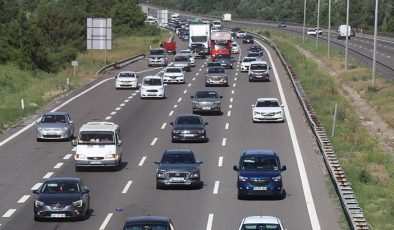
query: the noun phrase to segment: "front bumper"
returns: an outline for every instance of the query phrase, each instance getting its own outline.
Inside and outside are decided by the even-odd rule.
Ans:
[[[201,182],[200,183],[200,178],[183,178],[179,177],[181,178],[164,178],[166,179],[161,178],[157,178],[156,182],[157,184],[158,185],[162,187],[167,186],[188,186],[192,187],[199,186]]]
[[[56,140],[57,139],[66,139],[70,138],[69,131],[70,130],[37,130],[36,137],[38,139]]]
[[[205,80],[206,85],[223,85],[227,86],[228,84],[228,80],[224,78],[219,79],[207,78],[206,77],[206,82]]]
[[[75,159],[75,166],[78,167],[112,167],[119,166],[120,161],[120,157],[119,159],[111,159],[93,160],[88,160],[90,159],[83,160],[79,159]]]
[[[141,98],[164,98],[164,92],[142,92],[141,90],[140,94]]]
[[[253,121],[255,122],[272,121],[283,122],[284,120],[283,114],[268,115],[254,114],[253,115]]]
[[[269,75],[268,73],[265,73],[261,74],[249,74],[249,80],[252,81],[268,81],[270,80]]]
[[[163,80],[166,83],[184,83],[185,81],[184,77],[164,77]]]
[[[54,207],[57,205],[45,205],[41,207],[38,207],[34,206],[34,217],[38,219],[56,219],[65,218],[70,219],[83,217],[87,210],[86,205],[86,204],[82,205],[81,207],[77,207],[70,204],[71,205],[67,205],[59,207]]]
[[[221,105],[219,104],[211,104],[203,105],[196,103],[194,103],[192,107],[193,111],[193,112],[197,113],[201,113],[208,112],[206,113],[213,112],[221,112]]]
[[[191,141],[191,142],[195,141],[197,142],[201,141],[204,142],[208,140],[206,136],[206,133],[172,133],[172,141],[175,142],[186,142]]]
[[[139,85],[135,82],[116,82],[116,88],[137,88],[138,86]]]
[[[162,66],[166,65],[166,63],[165,59],[150,59],[149,58],[148,65],[153,66]]]
[[[252,183],[244,182],[238,182],[238,187],[237,185],[238,190],[238,194],[242,196],[279,196],[284,193],[283,192],[283,188],[282,183],[281,181],[277,182],[272,182],[267,185],[261,186],[257,186],[250,184]]]

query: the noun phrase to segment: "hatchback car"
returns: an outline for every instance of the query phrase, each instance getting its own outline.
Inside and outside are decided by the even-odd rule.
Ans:
[[[240,50],[240,48],[238,44],[236,43],[232,43],[231,48],[231,53],[234,54],[238,54]]]
[[[185,79],[184,72],[181,67],[168,67],[164,70],[163,77],[163,81],[166,83],[185,83]]]
[[[284,112],[283,107],[285,106],[280,104],[278,99],[276,98],[258,98],[255,103],[255,104],[252,105],[252,122],[273,121],[284,122]]]
[[[205,86],[218,85],[227,86],[229,85],[228,81],[228,77],[223,67],[209,67],[206,73]]]
[[[272,68],[268,66],[267,62],[263,61],[253,61],[250,66],[248,74],[249,76],[249,82],[254,81],[270,81],[269,70]]]
[[[243,218],[239,227],[239,230],[264,230],[262,229],[271,230],[284,230],[284,229],[281,222],[279,218],[271,216],[250,216]]]
[[[56,177],[49,179],[37,190],[33,190],[33,194],[37,194],[37,197],[34,203],[34,219],[38,220],[56,218],[54,219],[63,218],[85,219],[87,217],[90,207],[90,200],[89,191],[80,178],[66,177]]]
[[[243,44],[254,44],[254,39],[252,35],[246,35],[244,36],[242,42],[243,40]]]
[[[60,139],[71,140],[74,135],[74,123],[71,119],[69,114],[65,112],[48,112],[43,115],[40,120],[36,121],[36,139],[38,142],[44,140],[44,139],[48,140],[52,139]]]
[[[215,91],[197,91],[194,96],[191,96],[192,100],[193,98],[192,105],[193,113],[215,113],[220,115],[222,113],[221,110],[221,101],[220,99],[224,97],[217,95],[219,94]]]
[[[123,230],[173,230],[175,229],[173,225],[172,221],[169,217],[157,216],[139,216],[137,217],[131,217],[127,219],[124,225]]]
[[[139,77],[135,72],[131,71],[122,71],[115,77],[116,81],[115,86],[116,89],[125,88],[138,88],[138,79]]]
[[[286,28],[287,26],[285,22],[279,22],[278,25],[279,28]]]
[[[284,192],[282,180],[282,171],[286,171],[286,166],[281,166],[280,160],[275,150],[269,149],[254,149],[250,150],[246,150],[242,152],[238,166],[234,165],[233,169],[238,172],[237,184],[238,192],[238,199],[251,196],[272,196],[279,199],[283,199],[285,194]]]
[[[201,161],[197,161],[194,154],[191,150],[181,149],[177,149],[175,150],[166,150],[163,155],[160,161],[155,162],[158,166],[156,173],[156,188],[159,189],[163,188],[167,186],[186,186],[198,188],[202,186],[199,167],[202,163]]]
[[[170,123],[173,127],[171,135],[172,137],[172,142],[185,141],[195,141],[206,142],[209,140],[208,139],[205,126],[209,123],[203,121],[203,118],[199,115],[188,114],[184,114],[182,115],[178,115],[175,120],[176,121]]]

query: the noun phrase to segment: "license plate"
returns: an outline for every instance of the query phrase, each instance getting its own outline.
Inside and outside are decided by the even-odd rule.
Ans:
[[[91,162],[90,163],[90,164],[95,165],[100,165],[103,163],[100,161],[93,161]]]
[[[63,218],[67,216],[63,213],[59,213],[57,214],[51,214],[50,216],[54,218]]]
[[[212,108],[208,107],[203,107],[203,110],[210,110]]]
[[[185,137],[193,137],[195,135],[193,134],[184,134]]]
[[[182,177],[172,177],[171,180],[177,182],[184,181],[184,178]]]
[[[267,187],[254,187],[253,190],[258,191],[266,191],[267,189]]]
[[[156,94],[147,94],[150,96],[156,96]]]

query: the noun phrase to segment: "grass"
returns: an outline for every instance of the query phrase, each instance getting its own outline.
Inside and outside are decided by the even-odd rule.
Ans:
[[[77,70],[76,79],[73,78],[73,71],[71,67],[66,68],[55,74],[50,74],[40,71],[24,71],[11,64],[0,65],[0,131],[8,128],[17,121],[26,116],[33,113],[56,97],[85,84],[95,78],[95,72],[105,64],[105,55],[104,51],[90,51],[79,54],[77,59],[79,63]],[[140,53],[147,53],[150,46],[155,47],[159,47],[159,42],[168,38],[170,34],[163,30],[161,34],[157,36],[146,36],[142,37],[130,36],[122,36],[116,37],[113,41],[113,49],[107,52],[107,58],[109,63],[124,59]],[[24,110],[21,109],[21,99],[23,99],[25,106]],[[67,85],[67,78],[70,78],[70,85]]]

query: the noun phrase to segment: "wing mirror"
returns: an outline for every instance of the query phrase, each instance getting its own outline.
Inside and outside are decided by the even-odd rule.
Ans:
[[[204,125],[208,125],[208,122],[205,122]]]
[[[235,165],[233,167],[234,172],[235,171],[239,171],[238,167]]]
[[[175,124],[172,122],[170,122],[170,125],[173,126]]]
[[[82,193],[86,194],[90,192],[90,190],[88,189],[86,189],[82,191],[84,192]]]
[[[38,120],[34,123],[39,124],[40,122],[40,120]]]
[[[154,161],[154,164],[160,164],[160,161]]]
[[[195,96],[190,96],[191,99],[195,98],[193,97]]]
[[[71,120],[70,119],[69,124],[73,124],[75,123]]]
[[[254,103],[253,105],[252,103],[251,107],[255,107]]]
[[[270,70],[273,68],[269,67],[269,71]]]
[[[117,145],[117,146],[121,146],[122,144],[122,140],[118,140]]]
[[[284,104],[279,105],[283,108],[284,106],[285,108]]]
[[[287,168],[284,164],[281,169],[281,171],[286,171]]]
[[[198,166],[199,165],[203,164],[203,161],[197,161]]]
[[[32,190],[32,193],[35,194],[39,194],[38,190]]]

